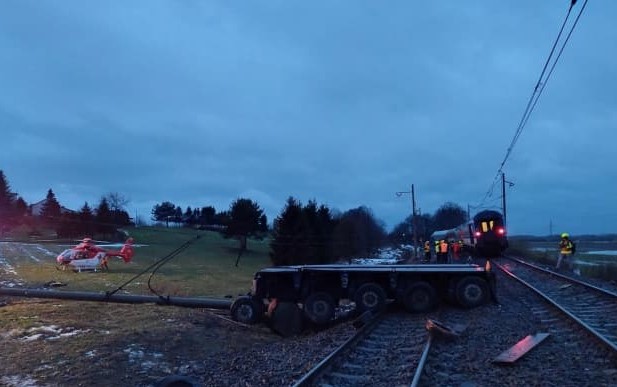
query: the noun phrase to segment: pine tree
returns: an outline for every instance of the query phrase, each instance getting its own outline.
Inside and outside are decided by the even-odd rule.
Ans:
[[[96,230],[100,233],[106,236],[110,236],[116,230],[112,222],[112,214],[107,200],[104,196],[100,201],[98,206],[97,206],[95,218],[96,224]]]
[[[61,213],[61,207],[54,193],[50,187],[47,193],[45,201],[42,207],[41,213],[40,215],[48,225],[55,225],[59,221]]]
[[[80,210],[79,215],[79,224],[83,231],[83,235],[89,237],[93,236],[96,229],[94,221],[95,220],[94,215],[90,207],[86,201],[84,205]]]
[[[270,246],[271,250],[270,255],[271,260],[274,265],[290,265],[298,262],[298,258],[302,255],[302,246],[298,243],[302,218],[302,208],[301,203],[292,197],[289,197],[284,208],[279,216],[274,220],[273,229],[273,237]]]
[[[0,237],[6,231],[10,228],[14,221],[15,211],[14,205],[15,199],[15,194],[11,192],[10,187],[6,178],[3,171],[0,169]]]
[[[258,236],[260,229],[260,219],[262,223],[264,214],[258,204],[249,199],[240,198],[234,201],[230,206],[228,223],[224,233],[225,237],[231,237],[238,238],[240,242],[240,250],[243,251],[247,249],[247,238],[251,236]]]

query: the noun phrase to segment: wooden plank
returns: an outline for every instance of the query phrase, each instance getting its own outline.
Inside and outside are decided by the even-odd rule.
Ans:
[[[509,349],[503,352],[492,361],[495,363],[513,363],[526,354],[526,353],[539,344],[551,334],[545,333],[538,333],[536,334],[527,336]]]

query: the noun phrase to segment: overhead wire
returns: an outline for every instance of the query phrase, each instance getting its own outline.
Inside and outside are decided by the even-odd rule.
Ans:
[[[547,78],[543,78],[550,63],[556,48],[560,40],[573,8],[578,0],[571,0],[566,16],[559,30],[559,32],[552,46],[539,77],[535,85],[532,93],[528,101],[522,116],[515,131],[514,135],[507,149],[504,157],[500,164],[494,179],[485,194],[478,207],[482,206],[488,198],[492,196],[496,185],[499,180],[499,176],[503,173],[503,169],[527,123],[531,114],[534,110],[540,97],[562,54],[586,6],[588,0],[585,1],[559,50],[558,54],[550,67]]]

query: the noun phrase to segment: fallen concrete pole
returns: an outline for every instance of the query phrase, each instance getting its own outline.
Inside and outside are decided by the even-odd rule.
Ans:
[[[75,291],[63,291],[40,289],[18,288],[12,288],[0,287],[0,295],[7,296],[34,298],[41,298],[84,301],[136,304],[145,303],[150,303],[160,305],[165,305],[196,308],[227,309],[231,308],[232,300],[201,297],[181,297],[140,295],[118,294],[112,294],[97,292]]]

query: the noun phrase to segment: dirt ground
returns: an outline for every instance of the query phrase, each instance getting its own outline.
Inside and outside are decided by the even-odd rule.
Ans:
[[[210,363],[221,356],[231,356],[251,347],[282,339],[263,326],[246,327],[222,318],[213,311],[149,305],[132,305],[48,300],[1,299],[9,303],[0,308],[0,362],[2,370],[0,377],[0,386],[140,386],[155,385],[158,380],[170,375],[203,375],[211,372]]]

